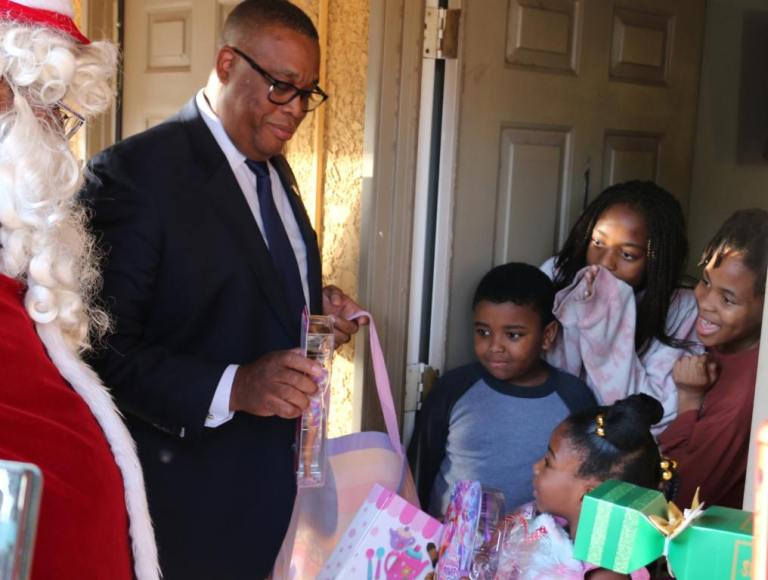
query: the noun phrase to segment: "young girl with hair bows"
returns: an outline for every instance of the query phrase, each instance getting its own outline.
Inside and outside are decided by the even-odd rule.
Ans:
[[[547,578],[603,580],[626,578],[637,580],[650,578],[645,567],[626,576],[573,559],[572,552],[584,495],[608,479],[616,479],[657,490],[671,475],[667,462],[663,462],[650,429],[662,417],[662,407],[658,401],[645,394],[631,396],[614,404],[572,414],[553,431],[546,455],[534,466],[534,503],[523,505],[519,511],[507,516],[503,534],[498,568],[495,578],[499,580],[534,580]]]

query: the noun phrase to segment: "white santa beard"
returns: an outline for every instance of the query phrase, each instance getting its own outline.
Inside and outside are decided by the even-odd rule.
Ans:
[[[49,323],[56,320],[65,336],[76,343],[84,339],[88,323],[86,310],[82,300],[96,280],[94,264],[90,263],[88,238],[82,223],[81,211],[74,203],[73,199],[80,186],[80,167],[61,136],[45,119],[39,119],[17,96],[15,112],[0,120],[0,193],[0,241],[2,245],[0,267],[6,275],[26,280],[32,300],[27,302],[28,311],[36,322]]]

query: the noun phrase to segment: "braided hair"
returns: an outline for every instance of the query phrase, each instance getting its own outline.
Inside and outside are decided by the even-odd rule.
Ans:
[[[636,394],[608,406],[593,408],[570,415],[564,422],[567,436],[573,446],[583,454],[583,460],[577,475],[583,478],[593,478],[601,481],[617,479],[645,487],[657,489],[662,481],[661,459],[658,447],[649,428],[662,419],[664,407],[654,398],[644,394]],[[599,427],[596,418],[602,416]]]
[[[704,267],[714,259],[713,267],[717,268],[725,257],[730,254],[738,254],[746,267],[755,274],[755,285],[754,290],[755,296],[764,296],[766,285],[766,270],[768,266],[768,211],[756,208],[738,210],[726,220],[704,250],[699,265]]]
[[[571,284],[577,272],[587,265],[586,258],[594,227],[602,214],[614,205],[625,204],[643,216],[648,234],[648,243],[646,251],[646,272],[642,298],[638,300],[636,320],[635,347],[640,355],[654,338],[669,346],[680,347],[687,346],[684,342],[669,336],[666,331],[667,314],[672,298],[683,274],[688,252],[688,245],[685,221],[680,203],[672,194],[650,181],[630,181],[610,186],[592,201],[576,222],[555,261],[555,286],[558,291]]]

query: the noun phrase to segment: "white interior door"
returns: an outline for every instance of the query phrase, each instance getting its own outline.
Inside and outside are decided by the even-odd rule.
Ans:
[[[123,137],[143,131],[172,115],[204,85],[213,66],[219,30],[237,0],[188,0],[184,2],[161,0],[125,0],[124,24]]]
[[[444,357],[436,356],[448,369],[471,360],[471,296],[478,281],[491,266],[515,260],[539,264],[557,250],[584,204],[607,185],[632,178],[653,179],[679,197],[686,208],[689,193],[705,3],[700,0],[494,0],[463,0],[461,53],[456,80],[460,86],[452,203],[446,203],[451,240],[444,230],[437,238],[447,240],[438,250],[437,262],[449,265],[447,300],[436,300],[433,315],[443,327],[432,332]]]

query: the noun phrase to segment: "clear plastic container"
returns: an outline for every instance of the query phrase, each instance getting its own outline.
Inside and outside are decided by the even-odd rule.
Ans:
[[[316,380],[318,390],[310,399],[309,406],[302,415],[298,436],[297,481],[298,485],[304,487],[314,487],[322,485],[325,480],[325,445],[327,430],[327,422],[330,400],[330,385],[334,347],[333,318],[329,316],[311,315],[309,319],[306,340],[306,357],[319,362],[324,368],[325,372],[322,378]]]
[[[474,548],[472,563],[469,576],[471,580],[493,580],[497,571],[501,536],[501,526],[504,516],[504,494],[500,490],[482,485],[480,514]]]

